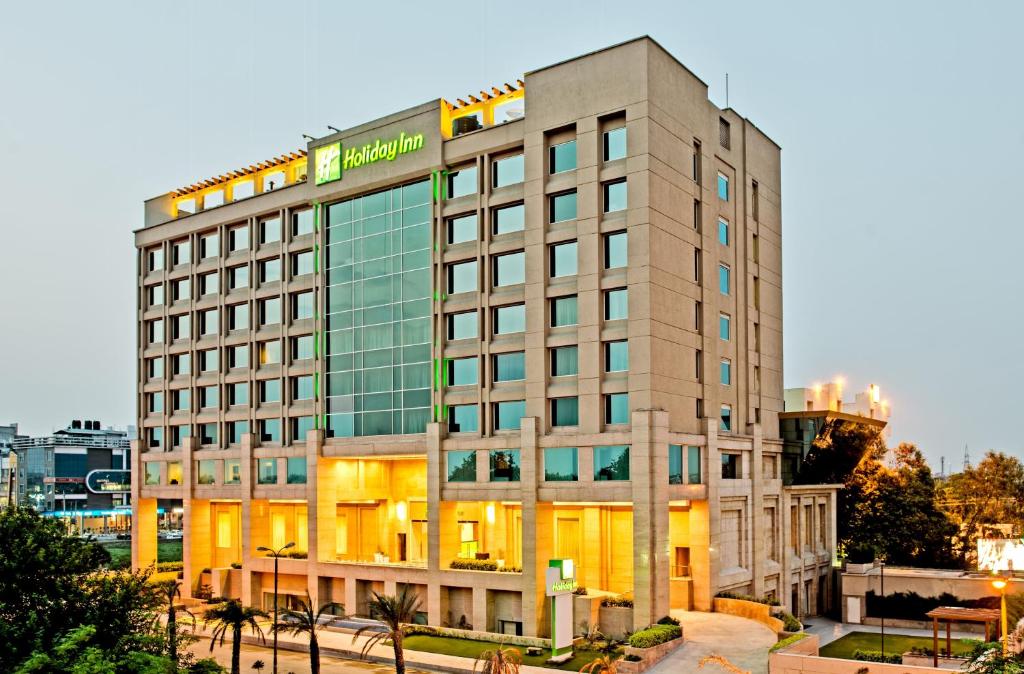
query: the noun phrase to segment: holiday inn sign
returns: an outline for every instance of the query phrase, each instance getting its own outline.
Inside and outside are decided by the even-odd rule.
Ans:
[[[399,137],[391,140],[378,140],[360,146],[343,149],[340,141],[316,148],[314,153],[315,173],[315,184],[319,185],[341,179],[344,170],[356,168],[383,160],[392,161],[400,155],[421,149],[425,141],[422,133],[411,135],[402,132]]]

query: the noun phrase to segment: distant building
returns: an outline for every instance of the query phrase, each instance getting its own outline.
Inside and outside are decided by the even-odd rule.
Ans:
[[[17,422],[7,425],[0,425],[0,508],[8,506],[16,490],[16,474],[17,457],[11,451],[14,440],[19,437]]]
[[[97,531],[129,528],[130,522],[130,462],[128,433],[122,430],[102,429],[99,421],[75,421],[66,428],[44,437],[17,436],[12,442],[12,451],[17,455],[15,492],[19,503],[32,506],[47,516],[66,518],[76,529]]]

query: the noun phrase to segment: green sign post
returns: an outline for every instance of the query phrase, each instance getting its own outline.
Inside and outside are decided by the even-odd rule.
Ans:
[[[573,607],[572,594],[576,587],[573,559],[551,559],[547,568],[545,585],[546,595],[551,598],[551,629],[552,659],[572,653],[573,640]]]

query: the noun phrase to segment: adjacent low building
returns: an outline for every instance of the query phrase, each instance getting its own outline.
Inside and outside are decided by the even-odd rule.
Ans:
[[[211,568],[218,590],[263,607],[272,602],[274,563],[257,549],[294,543],[292,559],[281,560],[280,593],[344,603],[350,613],[365,614],[371,591],[392,593],[400,583],[416,589],[427,623],[529,635],[548,633],[544,575],[550,559],[573,559],[576,582],[593,594],[632,598],[634,627],[642,627],[676,609],[708,609],[719,590],[774,596],[800,613],[815,611],[830,582],[835,536],[835,488],[783,485],[779,415],[783,408],[780,148],[748,119],[708,101],[706,85],[653,40],[641,38],[529,73],[521,80],[449,102],[437,99],[310,142],[307,148],[187,185],[145,202],[145,225],[138,230],[138,443],[133,458],[133,564],[155,562],[158,499],[180,499],[184,513],[185,592],[193,592]]]

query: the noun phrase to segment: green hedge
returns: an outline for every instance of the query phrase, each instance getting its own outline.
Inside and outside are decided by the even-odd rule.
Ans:
[[[784,639],[779,641],[770,648],[770,652],[774,652],[783,648],[785,648],[807,637],[808,634],[804,632],[799,632],[801,633],[794,634]]]
[[[634,604],[633,600],[630,598],[618,596],[619,597],[605,597],[601,602],[601,606],[610,607],[614,607],[633,608]]]
[[[968,608],[977,608],[1000,609],[1000,596],[989,596],[976,599],[963,599],[949,593],[943,593],[937,596],[924,597],[914,592],[898,592],[881,596],[869,590],[866,594],[866,615],[873,617],[881,617],[924,621],[928,620],[926,613],[940,606],[956,606]],[[1024,594],[1007,594],[1007,611],[1010,624],[1016,624],[1024,614]]]
[[[450,569],[465,570],[490,571],[497,571],[498,567],[496,561],[492,560],[462,559],[453,559],[450,565]]]
[[[855,649],[852,655],[853,660],[874,662],[896,664],[902,664],[902,654],[897,654],[885,655],[880,651],[860,649]]]
[[[156,571],[159,572],[175,571],[179,571],[183,570],[183,562],[178,561],[176,562],[163,562],[156,564]]]
[[[682,636],[682,631],[681,627],[674,625],[655,624],[644,629],[633,633],[629,638],[628,642],[631,647],[638,648],[650,648],[658,645],[678,638]]]
[[[791,614],[785,611],[779,611],[773,615],[783,621],[784,625],[784,630],[788,632],[799,632],[804,628],[800,621]]]
[[[757,597],[739,593],[735,593],[727,591],[723,591],[714,595],[718,598],[743,600],[772,606],[780,606],[781,604],[778,599],[772,598],[767,596],[761,597]]]

